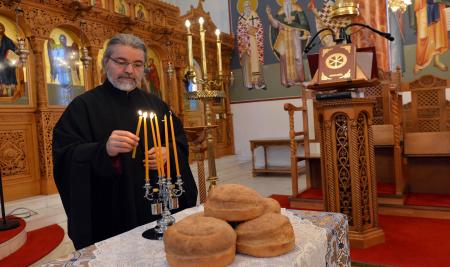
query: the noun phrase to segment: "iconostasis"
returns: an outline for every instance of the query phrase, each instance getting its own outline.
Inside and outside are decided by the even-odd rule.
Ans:
[[[60,28],[56,28],[51,31],[49,39],[44,43],[45,67],[46,71],[45,75],[47,84],[48,96],[48,101],[49,105],[61,105],[66,106],[77,96],[85,91],[84,83],[84,67],[80,59],[80,48],[82,45],[78,36],[74,33],[72,31]]]
[[[101,62],[107,42],[117,33],[130,33],[142,38],[148,49],[145,76],[139,87],[162,98],[183,121],[185,125],[205,125],[205,116],[201,104],[194,100],[187,100],[184,80],[187,66],[186,31],[184,24],[186,17],[196,20],[200,17],[205,17],[207,62],[210,75],[217,75],[215,26],[208,14],[203,9],[201,2],[198,7],[191,9],[185,16],[180,16],[180,10],[174,5],[155,0],[143,1],[111,0],[96,0],[66,1],[51,0],[43,2],[0,1],[0,122],[0,166],[3,176],[6,201],[35,195],[56,193],[56,188],[53,179],[52,144],[53,127],[68,104],[76,97],[102,83],[105,78]],[[216,155],[233,154],[234,147],[232,136],[225,140],[221,131],[232,128],[232,117],[228,99],[214,105],[213,118],[218,118],[214,123],[222,125],[218,134]],[[231,35],[222,34],[223,73],[229,73],[229,69],[233,40]],[[195,60],[201,63],[199,33],[197,32],[192,35],[195,42],[193,46]]]

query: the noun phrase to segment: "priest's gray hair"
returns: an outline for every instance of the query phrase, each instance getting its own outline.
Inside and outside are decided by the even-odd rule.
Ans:
[[[105,50],[102,60],[102,66],[104,70],[108,59],[109,58],[110,58],[114,50],[114,46],[116,45],[120,45],[129,46],[138,49],[142,50],[144,53],[144,63],[146,62],[147,58],[147,50],[144,42],[138,37],[134,35],[130,34],[127,34],[121,33],[112,37],[109,41]]]

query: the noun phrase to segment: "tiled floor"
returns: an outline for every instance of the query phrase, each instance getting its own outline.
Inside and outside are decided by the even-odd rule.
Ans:
[[[253,188],[264,196],[268,196],[272,194],[291,194],[291,180],[289,175],[279,176],[260,176],[252,177],[251,166],[251,161],[240,161],[237,156],[227,156],[216,160],[216,167],[219,180],[218,184],[231,183],[236,183],[245,185]],[[39,196],[6,203],[6,214],[17,208],[24,208],[29,209],[37,213],[37,214],[24,219],[27,221],[27,231],[29,231],[53,224],[59,224],[67,233],[67,219],[58,194],[47,196]],[[73,244],[66,234],[64,240],[55,250],[32,266],[38,266],[53,259],[61,257],[68,254],[74,250]],[[197,170],[196,163],[190,166],[196,179]],[[305,187],[305,180],[303,175],[299,182],[301,188]],[[208,174],[207,163],[205,160],[205,173]],[[16,212],[24,212],[22,209]]]

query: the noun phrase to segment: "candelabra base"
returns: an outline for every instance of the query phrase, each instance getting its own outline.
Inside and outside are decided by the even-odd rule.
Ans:
[[[147,238],[145,239],[156,240],[162,240],[164,235],[164,233],[159,226],[156,226],[156,227],[149,229],[142,233],[142,237]]]
[[[19,221],[10,219],[5,221],[4,219],[0,219],[0,231],[8,230],[16,228],[19,226]]]
[[[148,230],[143,233],[142,236],[147,239],[156,240],[162,240],[165,232],[169,226],[170,226],[175,223],[175,217],[171,216],[169,211],[167,210],[165,214],[163,214],[163,217],[157,221],[157,225],[155,227]]]

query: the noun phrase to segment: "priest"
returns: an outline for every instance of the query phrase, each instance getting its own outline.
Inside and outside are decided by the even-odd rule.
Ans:
[[[134,135],[138,122],[138,110],[154,112],[159,119],[170,113],[169,107],[156,96],[137,88],[144,74],[145,60],[147,56],[145,44],[137,37],[129,34],[118,34],[109,41],[102,60],[102,64],[107,78],[103,84],[75,98],[68,106],[55,126],[53,134],[53,148],[54,178],[68,218],[68,233],[77,250],[160,218],[152,215],[149,201],[144,198],[145,170],[144,163],[145,153],[149,154],[150,182],[153,186],[157,181],[156,158],[151,136],[148,137],[150,150],[144,151],[144,138]],[[179,200],[180,210],[196,205],[197,197],[197,189],[188,162],[188,145],[180,120],[174,117],[174,129],[180,169],[185,191]],[[137,146],[136,158],[132,158],[132,149]],[[163,150],[164,163],[168,154],[174,155]],[[161,131],[162,144],[166,143],[165,136]]]

